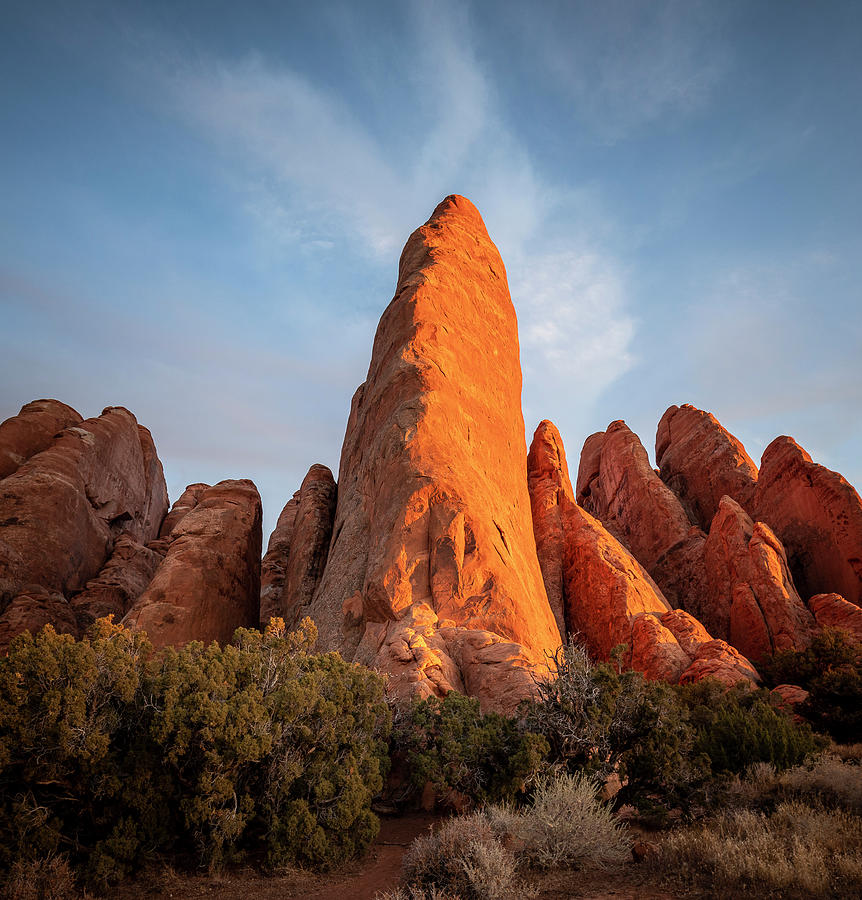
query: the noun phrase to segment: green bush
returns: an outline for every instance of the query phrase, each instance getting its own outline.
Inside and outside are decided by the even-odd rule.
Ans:
[[[763,690],[753,690],[745,685],[737,685],[729,690],[711,678],[694,684],[681,686],[676,689],[691,725],[696,732],[693,750],[708,757],[711,772],[716,775],[740,774],[754,763],[770,763],[778,772],[800,764],[808,757],[824,748],[827,742],[817,737],[808,725],[795,722],[791,717],[775,707],[768,692]]]
[[[593,664],[585,648],[571,642],[556,653],[550,675],[538,683],[539,700],[522,705],[525,727],[546,737],[551,748],[551,761],[573,772],[582,772],[604,779],[617,772],[624,784],[617,799],[648,808],[655,801],[662,805],[712,801],[723,789],[729,777],[757,761],[769,762],[779,770],[798,764],[824,745],[807,726],[798,724],[771,704],[768,692],[743,687],[731,690],[709,678],[694,685],[676,686],[645,680],[639,672],[620,672],[608,663]]]
[[[419,791],[429,780],[440,793],[455,790],[473,803],[513,800],[542,768],[549,749],[544,737],[520,729],[517,720],[495,713],[481,714],[478,700],[451,691],[443,700],[434,697],[414,702],[407,715],[394,734],[395,751],[406,754],[412,786]]]
[[[537,683],[538,700],[521,705],[527,729],[543,734],[551,746],[551,762],[573,773],[582,772],[603,780],[616,772],[625,783],[619,800],[641,801],[649,793],[668,798],[688,791],[704,779],[703,760],[691,755],[694,737],[673,688],[665,683],[647,681],[640,673],[632,671],[620,672],[608,663],[592,663],[585,647],[572,642],[555,653],[549,675]]]
[[[806,650],[788,650],[777,653],[762,668],[762,675],[771,686],[783,683],[797,684],[809,691],[808,699],[797,708],[797,712],[809,719],[816,729],[829,733],[836,741],[850,743],[862,740],[862,646],[845,631],[827,628],[818,634]]]
[[[38,636],[20,635],[0,664],[0,865],[65,852],[90,884],[103,886],[120,878],[152,850],[195,851],[201,862],[215,867],[251,848],[263,848],[272,866],[290,862],[328,867],[364,850],[376,836],[378,824],[370,809],[371,797],[383,786],[390,721],[381,679],[369,670],[344,662],[338,654],[311,654],[317,631],[309,619],[288,636],[278,620],[263,633],[239,629],[233,645],[192,643],[154,655],[145,637],[100,619],[81,642],[46,628]]]

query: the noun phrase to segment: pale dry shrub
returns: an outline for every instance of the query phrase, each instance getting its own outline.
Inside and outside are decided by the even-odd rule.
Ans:
[[[12,866],[7,876],[5,884],[1,886],[5,889],[4,896],[11,900],[67,900],[78,895],[71,869],[65,857],[61,856],[52,856],[43,859],[31,860],[18,859]]]
[[[390,891],[378,892],[375,896],[374,900],[461,900],[457,895],[444,891],[433,886],[427,889],[415,886],[408,886],[398,888]]]
[[[517,882],[515,858],[503,848],[484,813],[479,812],[449,819],[437,830],[414,840],[404,857],[403,866],[404,881],[409,888],[429,891],[435,888],[457,895],[462,900],[512,900],[526,896],[524,886]]]
[[[729,896],[799,898],[845,898],[862,893],[862,819],[850,813],[815,808],[799,802],[786,802],[779,805],[771,816],[749,810],[736,810],[724,813],[709,823],[670,834],[663,842],[652,864],[671,879],[708,888],[711,896]]]
[[[747,770],[744,777],[736,782],[732,789],[732,795],[741,806],[760,806],[771,800],[775,801],[796,799],[862,812],[862,767],[847,762],[833,754],[821,756],[812,766],[798,766],[779,773],[769,763],[757,763]]]
[[[505,807],[490,807],[488,813],[492,826],[499,835],[512,837],[520,857],[529,864],[546,869],[560,866],[577,867],[587,864],[601,866],[625,860],[629,856],[631,844],[627,830],[614,816],[609,805],[598,800],[598,784],[591,779],[581,775],[564,774],[541,779],[537,784],[530,806],[520,811]]]
[[[852,744],[833,744],[830,751],[832,753],[843,761],[862,765],[862,743],[854,743]]]

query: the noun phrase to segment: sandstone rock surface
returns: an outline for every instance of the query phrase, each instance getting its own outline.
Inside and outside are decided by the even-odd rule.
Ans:
[[[122,534],[115,543],[112,554],[96,578],[87,583],[84,590],[70,599],[81,633],[97,618],[113,615],[115,622],[119,622],[137,599],[146,589],[163,559],[162,554],[141,544],[128,534]]]
[[[646,453],[637,436],[621,420],[610,424],[607,431],[590,436],[585,444],[577,482],[577,502],[600,521],[634,556],[646,569],[672,604],[688,609],[694,609],[705,591],[705,573],[702,559],[705,536],[700,529],[692,525],[678,498],[662,481],[651,467]]]
[[[566,636],[564,571],[565,539],[562,512],[564,484],[568,484],[571,495],[570,480],[564,447],[558,431],[551,421],[545,420],[540,423],[535,432],[528,456],[527,470],[533,525],[538,557],[548,600],[562,637]]]
[[[137,599],[123,621],[129,627],[147,632],[154,646],[180,645],[191,640],[230,642],[237,627],[256,627],[259,619],[261,532],[261,502],[257,489],[250,480],[225,480],[198,493],[197,503],[175,523],[170,533],[166,555],[145,591]]]
[[[267,552],[262,562],[260,615],[262,627],[266,625],[271,617],[282,617],[289,623],[294,623],[296,611],[309,605],[323,573],[328,554],[336,505],[337,489],[330,468],[317,464],[312,466],[303,481],[300,489],[286,505],[270,538]]]
[[[591,655],[607,661],[613,649],[622,644],[629,646],[621,661],[651,678],[675,682],[714,675],[729,685],[740,680],[757,680],[758,676],[750,662],[723,641],[714,640],[701,623],[686,611],[670,609],[665,597],[638,561],[602,524],[576,504],[566,466],[562,440],[554,424],[544,420],[536,430],[528,459],[528,479],[531,493],[537,546],[550,597],[560,595],[567,634],[584,642]],[[596,461],[581,468],[595,476],[599,470],[602,440],[588,439],[586,458]]]
[[[334,531],[326,568],[312,602],[303,610],[317,621],[322,646],[340,649],[347,658],[378,666],[390,676],[390,692],[400,696],[442,694],[453,687],[479,697],[484,707],[509,708],[534,691],[531,675],[561,642],[547,599],[535,550],[526,480],[526,451],[520,402],[521,381],[516,320],[501,259],[475,207],[463,197],[449,196],[409,239],[401,256],[396,294],[380,320],[366,381],[354,395],[341,457]]]
[[[854,488],[841,475],[813,462],[810,456],[790,437],[782,436],[774,440],[764,451],[754,501],[756,518],[768,524],[784,545],[794,581],[803,600],[820,593],[837,593],[856,606],[862,604],[862,501]]]
[[[148,432],[138,426],[134,416],[123,407],[109,407],[99,416],[64,429],[43,451],[37,453],[0,482],[0,611],[18,595],[39,588],[68,597],[84,588],[86,583],[97,576],[120,534],[127,532],[142,543],[154,538],[167,505],[165,481]]]
[[[0,424],[0,480],[16,471],[22,464],[37,453],[47,448],[63,429],[81,423],[82,417],[73,409],[60,401],[49,399],[42,399],[25,404],[17,415],[11,417]]]
[[[713,415],[688,404],[669,407],[659,422],[656,438],[656,460],[662,479],[679,498],[691,521],[707,532],[724,494],[730,496],[748,512],[752,510],[758,471],[741,442],[723,427]]]
[[[833,593],[816,595],[809,600],[808,605],[818,625],[822,628],[833,628],[840,629],[850,632],[857,640],[862,641],[862,608]]]
[[[698,616],[712,633],[727,640],[749,658],[757,661],[780,650],[806,648],[816,632],[814,619],[795,589],[783,546],[768,526],[761,522],[754,523],[739,504],[726,495],[721,501],[706,543],[705,562],[709,574],[710,594]]]
[[[45,625],[52,625],[57,632],[80,637],[81,630],[74,610],[63,595],[37,586],[23,591],[10,602],[0,617],[0,654],[5,654],[13,638],[27,629],[35,634]]]

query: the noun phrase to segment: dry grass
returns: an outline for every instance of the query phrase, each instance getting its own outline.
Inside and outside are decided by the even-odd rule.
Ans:
[[[528,895],[516,876],[516,865],[514,857],[506,851],[492,829],[488,818],[481,812],[449,819],[436,831],[416,839],[406,853],[403,862],[403,875],[407,887],[428,892],[436,888],[451,893],[464,900],[514,900]]]
[[[589,778],[564,774],[553,778],[543,779],[538,783],[531,805],[522,811],[501,807],[492,807],[487,811],[492,826],[499,835],[511,837],[519,857],[530,865],[546,869],[560,867],[579,867],[586,864],[602,866],[628,859],[631,845],[627,830],[614,816],[609,806],[597,799],[597,785]]]
[[[780,773],[767,763],[758,763],[750,768],[743,779],[738,780],[733,789],[733,795],[740,806],[761,807],[785,800],[801,800],[862,813],[862,767],[843,760],[837,755],[830,754],[822,757],[811,767],[799,766]]]
[[[439,830],[414,841],[404,858],[403,869],[406,890],[427,891],[436,888],[466,900],[504,900],[531,896],[527,886],[517,878],[517,868],[522,865],[547,869],[559,867],[599,866],[627,860],[631,844],[626,829],[615,820],[609,806],[597,799],[597,785],[584,777],[563,775],[542,780],[537,786],[531,805],[521,810],[498,806],[449,820]]]
[[[797,801],[779,803],[770,816],[750,810],[737,810],[724,813],[705,825],[681,830],[668,836],[652,864],[660,872],[672,880],[709,889],[711,896],[779,897],[794,900],[805,898],[844,898],[861,895],[862,889],[862,819],[846,811],[817,808]]]
[[[11,868],[2,887],[4,892],[3,896],[11,900],[68,900],[79,895],[76,889],[72,872],[65,858],[61,856],[54,856],[43,859],[35,860],[17,860]]]
[[[376,894],[374,900],[461,900],[456,895],[440,890],[435,887],[427,889],[416,887],[402,887],[394,890]]]

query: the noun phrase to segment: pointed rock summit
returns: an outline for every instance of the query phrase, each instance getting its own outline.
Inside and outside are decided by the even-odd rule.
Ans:
[[[669,407],[660,420],[656,436],[656,460],[661,478],[678,496],[691,521],[707,532],[724,495],[731,497],[751,515],[758,472],[757,467],[747,454],[741,442],[723,427],[713,415],[688,404]]]
[[[673,682],[692,681],[711,674],[728,684],[759,678],[751,663],[722,640],[715,640],[695,618],[682,610],[672,610],[658,586],[629,550],[604,525],[576,503],[566,465],[562,440],[554,424],[546,420],[537,427],[528,458],[528,475],[537,548],[551,603],[562,605],[566,635],[584,643],[593,656],[607,661],[616,647],[625,646],[622,662],[652,678]],[[602,434],[588,439],[581,469],[593,483],[601,469]],[[632,448],[628,429],[616,429],[637,459],[641,453]],[[638,480],[631,471],[622,478],[631,478],[637,491]]]
[[[392,694],[440,695],[453,688],[480,698],[485,707],[510,708],[534,690],[531,675],[562,641],[548,602],[536,553],[525,474],[526,464],[517,324],[502,261],[476,208],[465,197],[448,196],[408,241],[401,256],[396,294],[379,322],[366,381],[354,395],[341,458],[333,535],[323,579],[306,610],[318,624],[322,644],[389,674]]]
[[[269,541],[267,552],[262,561],[261,582],[260,623],[264,629],[272,617],[282,617],[289,625],[296,624],[296,613],[309,605],[323,573],[328,553],[336,504],[337,488],[330,469],[317,463],[310,468],[299,490],[284,507]]]
[[[803,599],[822,593],[836,593],[857,606],[862,604],[862,500],[856,490],[840,474],[813,462],[808,453],[790,437],[782,436],[775,439],[764,451],[754,501],[756,518],[768,524],[784,545],[793,578]]]
[[[692,524],[678,498],[662,481],[650,465],[647,454],[638,437],[623,420],[610,423],[607,430],[587,437],[582,454],[577,485],[577,502],[598,519],[634,556],[649,573],[672,604],[688,609],[704,591],[705,575],[703,560],[704,533]]]

